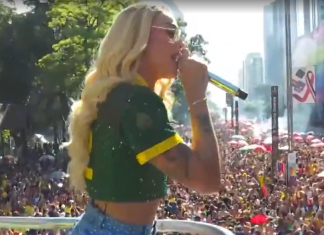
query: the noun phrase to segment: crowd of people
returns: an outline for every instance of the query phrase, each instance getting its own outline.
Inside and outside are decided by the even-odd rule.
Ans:
[[[66,168],[67,159],[62,158],[62,156],[54,157],[52,153],[51,145],[45,144],[40,146],[39,143],[36,147],[29,150],[28,158],[16,158],[11,155],[7,155],[1,158],[0,177],[0,216],[57,217],[78,217],[83,213],[87,202],[87,198],[85,194],[80,195],[73,192],[68,186],[68,175],[62,170]],[[55,231],[42,231],[19,229],[0,229],[0,235],[23,234],[54,234]],[[64,231],[60,231],[60,234],[64,234]]]
[[[202,195],[197,192],[189,190],[183,185],[169,180],[168,196],[162,200],[156,215],[156,219],[174,219],[198,221],[223,226],[238,235],[246,235],[259,234],[263,235],[282,234],[308,234],[324,235],[324,182],[320,173],[324,170],[324,156],[322,140],[318,139],[311,133],[294,133],[293,149],[297,152],[297,169],[291,184],[287,186],[286,177],[287,151],[284,147],[287,143],[287,136],[285,132],[280,133],[279,144],[281,148],[277,157],[276,170],[272,170],[271,140],[268,132],[260,134],[257,123],[246,121],[240,121],[240,135],[235,135],[230,123],[224,121],[215,123],[215,130],[217,134],[222,155],[222,189],[219,193],[212,195]],[[30,150],[38,157],[22,158],[18,159],[10,156],[3,157],[1,161],[0,175],[1,179],[0,198],[0,216],[68,217],[78,217],[83,213],[87,203],[87,195],[74,193],[68,186],[68,176],[63,171],[66,166],[67,159],[43,157],[41,162],[39,156],[49,153],[48,147]],[[58,231],[46,231],[7,229],[3,229],[0,234],[54,234]],[[177,130],[190,145],[190,127],[178,125]],[[67,231],[59,231],[61,235]]]

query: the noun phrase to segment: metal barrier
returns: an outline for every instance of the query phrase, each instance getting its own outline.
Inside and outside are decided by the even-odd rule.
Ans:
[[[58,230],[69,229],[80,219],[76,218],[56,217],[54,218],[40,217],[0,217],[0,228],[6,229],[45,229]],[[233,233],[226,229],[219,226],[209,224],[200,222],[187,221],[181,220],[158,220],[156,225],[158,232],[172,232],[187,233],[203,235],[234,235]]]

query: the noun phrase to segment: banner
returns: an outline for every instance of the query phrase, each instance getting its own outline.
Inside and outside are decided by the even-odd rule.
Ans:
[[[308,120],[308,124],[305,129],[313,131],[324,129],[324,20],[321,20],[318,25],[319,26],[311,31],[313,32],[308,32],[302,35],[295,40],[292,44],[292,58],[293,67],[301,67],[314,66],[315,72],[315,78],[316,107],[315,105],[311,107],[311,113],[306,113],[305,120],[309,119]]]
[[[277,162],[279,155],[279,151],[278,147],[279,143],[279,137],[278,114],[278,105],[279,107],[278,100],[278,86],[271,86],[271,112],[272,130],[271,134],[272,140],[272,171],[273,177],[277,168]]]
[[[291,81],[292,86],[293,102],[296,103],[304,103],[313,104],[316,102],[316,98],[315,83],[316,85],[315,67],[313,66],[307,66],[305,67],[297,67],[293,68],[292,73],[293,71],[292,78],[292,83]]]
[[[295,186],[297,182],[296,180],[297,174],[297,165],[296,161],[297,157],[297,152],[291,152],[293,153],[288,153],[287,165],[286,176],[287,185],[290,186]]]

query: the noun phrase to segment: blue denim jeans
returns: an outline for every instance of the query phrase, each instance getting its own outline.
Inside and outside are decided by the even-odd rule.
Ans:
[[[150,225],[134,225],[125,223],[106,215],[94,206],[89,204],[85,212],[81,217],[80,221],[75,225],[69,233],[69,235],[150,235],[155,234],[155,230],[154,226]]]

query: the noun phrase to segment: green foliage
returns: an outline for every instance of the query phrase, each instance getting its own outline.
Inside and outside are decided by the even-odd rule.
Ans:
[[[187,25],[187,22],[185,22],[181,19],[179,18],[177,21],[178,26],[182,29],[182,37],[184,40],[188,48],[188,50],[192,53],[190,54],[195,54],[202,57],[203,58],[205,62],[210,63],[210,60],[206,57],[207,53],[205,46],[208,45],[208,42],[204,39],[202,35],[198,34],[194,36],[190,37],[185,33],[184,27],[188,26]]]
[[[12,18],[15,15],[14,10],[13,8],[6,6],[1,2],[0,3],[0,30],[7,26],[11,24]]]
[[[40,76],[38,81],[40,85],[58,91],[64,92],[69,96],[77,96],[80,92],[85,75],[91,65],[92,59],[97,49],[101,39],[102,39],[111,25],[113,20],[116,15],[123,7],[132,2],[128,1],[101,1],[93,0],[83,1],[84,3],[64,1],[56,1],[51,9],[47,14],[51,20],[48,26],[53,30],[58,42],[52,46],[53,52],[46,55],[38,61],[38,65],[42,70],[42,76]]]
[[[73,1],[59,0],[23,0],[24,4],[30,7],[31,11],[21,14],[16,14],[13,0],[8,0],[12,2],[12,8],[0,3],[0,103],[28,104],[32,115],[31,123],[35,130],[40,131],[62,122],[66,117],[69,110],[70,97],[79,97],[85,75],[91,65],[93,58],[101,40],[109,29],[117,13],[137,0],[77,0]],[[209,63],[204,46],[208,44],[200,34],[188,39],[183,31],[183,36],[190,51],[201,56]],[[174,111],[181,117],[183,111],[187,112],[185,97],[181,82],[177,80],[172,88],[176,95],[176,99]],[[188,23],[179,21],[179,27],[185,27]],[[216,109],[215,104],[209,104]]]
[[[33,11],[23,14],[16,14],[13,9],[2,5],[0,5],[0,103],[9,103],[24,104],[28,102],[32,88],[32,83],[39,72],[35,64],[40,58],[51,51],[51,46],[54,42],[53,32],[47,26],[47,19],[45,10],[50,7],[46,5],[40,10],[38,8]]]
[[[210,63],[210,61],[206,56],[207,52],[204,48],[208,43],[203,37],[202,35],[198,34],[192,37],[187,41],[187,45],[190,52],[194,54],[196,54],[203,57],[204,60],[208,63]]]
[[[37,130],[51,126],[55,120],[66,119],[70,103],[69,97],[78,95],[86,72],[90,66],[94,53],[101,39],[109,28],[115,15],[123,8],[134,1],[132,0],[109,1],[105,0],[81,0],[77,1],[49,0],[23,0],[24,4],[28,5],[31,10],[23,14],[17,14],[14,9],[0,3],[0,103],[27,104],[31,110],[33,127],[37,126]]]
[[[10,141],[10,131],[8,130],[5,130],[1,131],[2,140],[6,143],[9,143]]]

